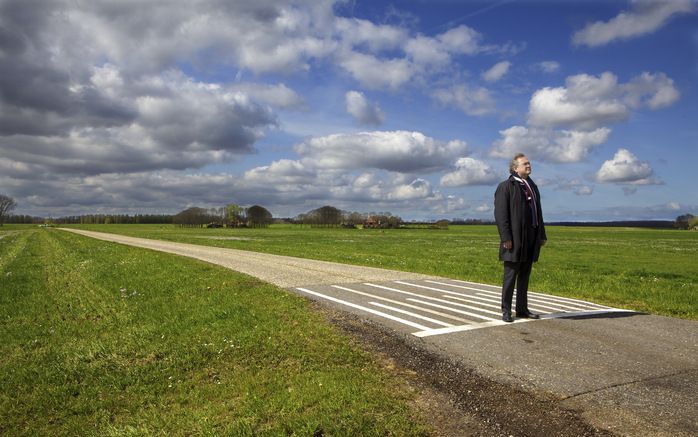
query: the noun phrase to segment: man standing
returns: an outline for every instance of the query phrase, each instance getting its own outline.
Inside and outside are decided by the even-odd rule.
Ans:
[[[545,244],[547,239],[544,226],[539,191],[536,185],[529,177],[532,171],[530,162],[524,154],[516,154],[510,164],[510,177],[499,184],[495,193],[495,208],[494,213],[500,237],[499,259],[504,262],[504,274],[501,305],[503,322],[512,322],[512,302],[515,284],[517,289],[516,308],[516,316],[522,318],[540,318],[528,310],[527,296],[529,279],[533,263],[538,260],[541,247]]]

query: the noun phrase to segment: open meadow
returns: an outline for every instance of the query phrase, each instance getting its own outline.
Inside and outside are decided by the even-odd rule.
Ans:
[[[25,435],[147,435],[151,434],[310,435],[318,428],[332,435],[425,435],[430,428],[412,406],[415,394],[402,377],[387,370],[330,324],[305,299],[245,275],[191,259],[100,241],[51,228],[6,225],[0,229],[0,434]],[[618,228],[581,228],[549,227],[549,241],[532,276],[532,289],[638,311],[698,320],[697,232]],[[322,229],[278,224],[266,229],[219,229],[181,228],[170,225],[80,225],[84,229],[142,237],[263,252],[409,271],[492,284],[500,282],[501,267],[497,259],[498,236],[494,226],[452,226],[447,230],[415,229],[384,230]]]
[[[0,228],[0,435],[312,435],[318,429],[329,435],[425,435],[428,428],[409,406],[415,394],[396,374],[390,373],[327,322],[307,300],[253,278],[220,267],[176,256],[100,241],[57,230],[6,226]]]
[[[536,291],[588,300],[607,305],[655,314],[698,320],[698,232],[632,228],[560,227],[550,226],[546,228],[549,240],[542,252],[540,262],[535,265],[530,286]],[[79,225],[84,229],[148,238],[293,256],[421,273],[490,284],[499,284],[501,280],[501,264],[497,259],[498,235],[495,226],[450,226],[448,230],[424,229],[400,229],[388,230],[366,229],[314,228],[291,225],[274,225],[265,229],[224,229],[182,228],[169,225]]]

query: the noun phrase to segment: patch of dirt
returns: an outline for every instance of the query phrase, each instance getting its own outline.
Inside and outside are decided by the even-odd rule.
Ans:
[[[480,375],[474,370],[435,353],[424,350],[413,339],[351,314],[341,312],[314,301],[314,306],[325,315],[329,322],[340,328],[364,349],[374,354],[387,370],[399,373],[418,394],[414,407],[434,428],[436,436],[479,436],[488,437],[511,436],[612,436],[616,434],[596,428],[585,421],[579,412],[562,407],[559,400],[549,395],[525,391],[520,388],[491,380]]]

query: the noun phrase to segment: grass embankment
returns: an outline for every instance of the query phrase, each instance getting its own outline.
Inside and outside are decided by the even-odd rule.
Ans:
[[[175,256],[102,242],[60,231],[4,227],[0,233],[0,281],[0,435],[36,435],[311,435],[319,428],[332,435],[420,435],[427,429],[408,407],[412,392],[311,310],[306,300],[254,279],[223,268]]]
[[[535,290],[553,294],[590,300],[607,305],[651,313],[698,320],[698,233],[694,232],[629,228],[595,228],[547,227],[549,242],[543,250],[540,261],[534,268],[531,287]],[[501,283],[501,265],[497,259],[498,236],[495,226],[452,226],[447,230],[412,229],[394,230],[323,229],[284,225],[275,225],[267,229],[202,229],[180,228],[169,225],[84,225],[80,228],[134,236],[271,253],[400,270],[493,284]]]

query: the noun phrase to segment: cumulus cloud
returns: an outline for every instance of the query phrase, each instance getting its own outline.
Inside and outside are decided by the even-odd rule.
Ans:
[[[406,29],[397,26],[376,24],[370,21],[361,19],[338,17],[335,21],[335,30],[339,35],[342,42],[346,45],[360,49],[364,48],[373,53],[394,49],[400,47],[408,37]]]
[[[364,125],[378,125],[382,124],[384,120],[384,116],[383,112],[377,104],[373,104],[367,100],[363,93],[356,91],[350,91],[345,94],[345,100],[347,112],[352,115],[357,122]]]
[[[607,183],[616,183],[637,185],[660,184],[661,182],[653,177],[654,172],[649,163],[640,161],[633,153],[626,149],[619,149],[611,160],[606,160],[596,174],[596,178],[598,182]]]
[[[383,88],[396,89],[410,81],[413,77],[415,73],[414,65],[408,60],[403,58],[383,59],[373,55],[351,51],[347,51],[340,57],[339,62],[340,66],[350,73],[353,78],[366,87],[372,89],[378,89]]]
[[[503,61],[498,63],[493,66],[488,70],[482,73],[482,77],[485,81],[490,82],[496,82],[502,79],[508,72],[511,66],[511,62],[507,61]]]
[[[593,149],[606,141],[611,131],[606,125],[627,119],[633,111],[645,108],[655,110],[673,104],[680,96],[672,80],[663,73],[644,73],[633,78],[628,83],[619,83],[617,77],[608,71],[598,76],[583,74],[571,76],[566,79],[566,87],[544,88],[536,91],[529,101],[528,126],[516,126],[500,131],[501,138],[493,143],[490,153],[496,157],[509,157],[520,150],[537,159],[555,162],[577,162],[583,160]]]
[[[465,85],[455,85],[448,88],[443,88],[435,90],[432,94],[432,98],[441,104],[447,106],[454,106],[469,115],[477,116],[481,116],[489,114],[495,111],[495,103],[488,90],[482,87],[473,89]]]
[[[398,131],[375,131],[352,134],[336,134],[322,137],[312,138],[296,146],[295,150],[304,156],[303,162],[319,168],[334,169],[348,169],[371,168],[403,173],[435,171],[447,167],[455,156],[462,156],[467,150],[467,143],[459,141],[442,142],[426,136],[420,132]]]
[[[95,116],[67,111],[54,131],[41,134],[35,132],[11,131],[0,137],[0,149],[5,157],[29,164],[39,165],[49,172],[84,174],[96,174],[104,172],[136,172],[145,170],[197,168],[213,162],[223,162],[241,154],[251,153],[255,142],[261,137],[265,129],[276,125],[276,117],[268,108],[255,102],[247,95],[218,85],[194,81],[180,73],[174,72],[159,76],[148,76],[137,79],[123,78],[120,71],[112,64],[94,69],[90,82],[91,92],[100,94],[104,100],[114,101],[114,105],[129,106],[129,116],[126,121],[120,117],[110,118],[111,123],[99,123],[94,121]],[[23,116],[10,111],[14,118]],[[78,88],[77,93],[84,92]]]
[[[470,157],[462,157],[457,160],[455,164],[455,170],[444,175],[440,180],[441,185],[449,187],[457,187],[469,185],[489,185],[498,181],[500,177],[488,164]]]
[[[617,40],[626,40],[652,33],[665,25],[673,17],[677,15],[691,12],[696,9],[696,3],[692,0],[663,0],[657,1],[637,0],[632,2],[632,10],[622,12],[607,22],[599,21],[589,24],[574,34],[572,38],[573,45],[585,45],[591,47],[603,46]]]
[[[673,81],[662,73],[654,74],[644,73],[625,84],[619,84],[616,76],[609,72],[604,72],[599,77],[583,74],[567,77],[566,87],[544,88],[535,92],[530,100],[528,120],[531,125],[552,127],[559,126],[568,126],[581,129],[593,129],[605,124],[627,119],[633,109],[644,108],[656,109],[673,104],[679,97],[679,93],[674,86]]]
[[[595,148],[606,141],[611,131],[607,128],[599,128],[592,131],[583,131],[543,129],[534,127],[514,126],[513,127],[500,131],[501,138],[494,143],[490,152],[492,156],[500,158],[510,158],[520,151],[537,160],[553,162],[568,163],[581,161]]]

